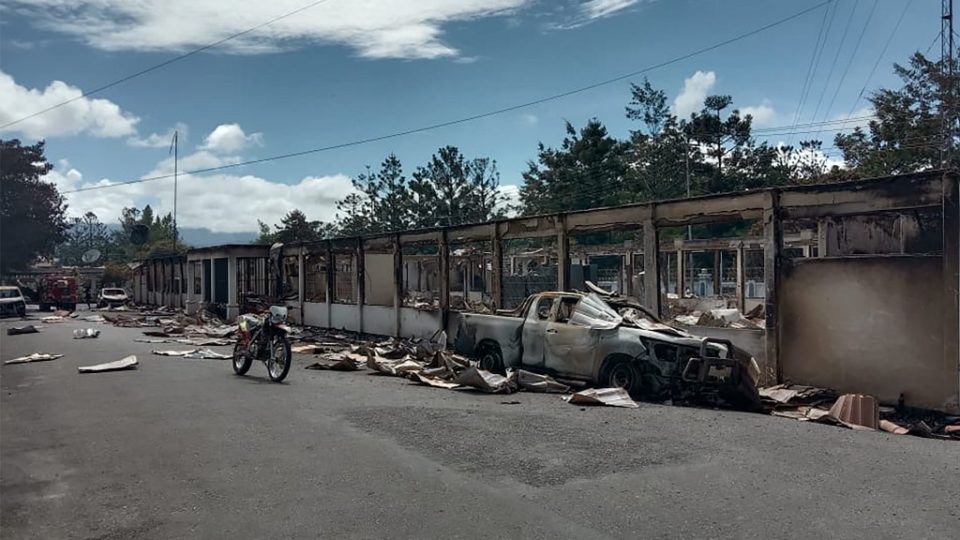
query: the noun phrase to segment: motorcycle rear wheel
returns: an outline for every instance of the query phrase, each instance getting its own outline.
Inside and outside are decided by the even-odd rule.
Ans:
[[[246,350],[242,343],[238,341],[235,346],[233,353],[232,363],[235,374],[241,376],[245,375],[250,368],[253,360],[246,354]]]
[[[272,337],[269,344],[270,350],[270,355],[267,361],[267,368],[270,379],[275,382],[281,382],[288,374],[292,360],[292,354],[289,342],[284,335],[277,334]]]

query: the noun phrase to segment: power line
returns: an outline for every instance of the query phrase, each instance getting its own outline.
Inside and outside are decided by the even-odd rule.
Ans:
[[[877,68],[882,60],[889,46],[897,32],[906,14],[913,2],[913,0],[908,0],[904,5],[904,7],[895,25],[883,47],[864,84],[853,104],[847,116],[852,115],[857,105],[865,92],[868,85]]]
[[[814,6],[737,36],[657,64],[609,79],[571,90],[514,105],[461,118],[379,136],[371,137],[332,145],[218,166],[187,171],[182,174],[200,174],[307,155],[371,143],[465,123],[521,109],[570,96],[617,82],[697,56],[747,38],[788,22],[826,5],[835,0],[826,0]],[[156,176],[104,185],[91,186],[62,192],[65,194],[102,189],[170,178],[172,174]]]
[[[752,129],[753,134],[769,131],[776,131],[785,129],[802,128],[834,124],[843,124],[853,122],[858,122],[864,120],[869,120],[878,118],[878,115],[867,115],[863,116],[817,122],[779,126],[773,126],[769,127]]]
[[[794,124],[799,123],[801,114],[812,79],[815,65],[819,56],[819,53],[828,15],[830,12],[830,8],[824,11],[812,56],[811,57],[801,90],[801,94],[794,117]]]
[[[302,12],[330,0],[318,0],[309,4],[271,19],[248,29],[230,35],[215,42],[200,47],[113,81],[69,99],[2,125],[0,125],[0,130],[8,127],[59,108],[73,102],[90,96],[179,61],[219,46],[227,42],[243,36],[281,20]]]
[[[837,97],[842,87],[846,77],[855,58],[867,29],[877,7],[879,0],[875,0],[855,44],[853,51],[849,58],[847,63],[842,72],[840,80],[832,96],[829,104],[825,112],[825,117],[829,115],[832,110]]]
[[[812,118],[815,122],[827,88],[828,87],[843,47],[847,37],[857,8],[860,0],[856,0],[843,30],[841,40],[837,47],[836,53],[831,63],[830,68],[819,97]]]

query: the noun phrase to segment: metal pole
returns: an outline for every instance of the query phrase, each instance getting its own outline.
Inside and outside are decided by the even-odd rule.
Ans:
[[[173,211],[174,246],[175,249],[178,239],[177,214],[177,203],[178,181],[178,131],[175,131],[173,139],[174,165],[174,188]]]
[[[953,136],[956,111],[953,110],[956,90],[949,84],[941,94],[941,135],[942,139],[941,152],[941,167],[946,168],[951,161],[953,146]],[[948,81],[952,81],[954,73],[954,42],[953,19],[953,0],[942,0],[941,54],[941,62],[943,66],[944,74]]]

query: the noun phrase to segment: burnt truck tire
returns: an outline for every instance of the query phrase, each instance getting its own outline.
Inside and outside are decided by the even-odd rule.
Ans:
[[[504,374],[505,372],[502,355],[499,345],[492,343],[485,343],[479,348],[478,355],[478,368],[487,371],[499,374]]]
[[[604,376],[600,382],[607,387],[614,388],[622,388],[628,392],[631,396],[639,394],[642,386],[642,379],[641,374],[632,360],[620,359],[614,359],[609,362],[604,371]]]

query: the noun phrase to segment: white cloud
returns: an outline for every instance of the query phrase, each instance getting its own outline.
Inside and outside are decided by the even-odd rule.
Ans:
[[[12,76],[0,71],[0,125],[16,121],[25,116],[54,106],[71,99],[76,99],[65,105],[1,129],[0,133],[19,133],[26,137],[33,139],[73,135],[83,133],[104,138],[134,135],[139,118],[123,110],[110,100],[82,98],[82,90],[61,81],[53,81],[43,90],[26,88],[16,83]]]
[[[446,23],[510,14],[534,0],[418,0],[414,2],[398,2],[394,0],[332,0],[303,10],[217,47],[218,51],[247,54],[290,49],[309,43],[337,44],[351,47],[363,58],[433,58],[458,56],[458,50],[443,40],[443,27]],[[268,2],[246,2],[241,6],[229,0],[31,0],[12,0],[19,9],[42,28],[72,35],[92,46],[103,50],[180,51],[214,42],[305,6],[305,0],[275,0]]]
[[[538,116],[532,113],[526,112],[521,115],[522,120],[527,124],[532,125],[536,125],[539,121]]]
[[[681,118],[686,118],[692,113],[700,110],[703,106],[703,102],[716,83],[716,77],[715,72],[711,71],[708,72],[698,71],[685,80],[681,91],[675,99],[673,104],[674,114]]]
[[[225,174],[192,175],[180,174],[178,185],[178,224],[183,227],[205,227],[215,232],[249,232],[257,230],[257,219],[270,223],[278,223],[285,214],[295,208],[301,209],[312,219],[331,221],[335,218],[336,202],[354,191],[349,177],[342,174],[306,177],[293,184],[284,184],[254,175]],[[159,213],[171,212],[173,207],[173,192],[172,179],[164,179],[103,189],[66,194],[69,215],[76,217],[93,210],[103,222],[115,222],[123,207],[150,205]],[[85,181],[80,171],[69,169],[63,173],[57,168],[44,178],[56,184],[61,191],[116,183],[109,180]],[[235,162],[236,158],[222,158],[204,150],[184,157],[180,163],[181,169],[195,169]],[[143,177],[159,176],[172,173],[172,159],[165,159]]]
[[[752,125],[755,127],[759,127],[771,125],[776,117],[776,111],[766,102],[756,106],[748,106],[739,109],[742,117],[748,115],[753,116],[753,121]]]
[[[638,3],[641,0],[589,0],[581,4],[581,11],[590,19],[605,17]]]
[[[520,203],[519,185],[500,185],[498,188],[498,202],[496,208],[498,210],[505,210],[508,217],[512,217],[516,215],[515,207]]]
[[[263,137],[261,133],[254,133],[247,135],[239,124],[234,123],[232,124],[222,124],[217,126],[206,138],[204,143],[200,148],[219,153],[233,153],[253,145],[260,146],[263,144]]]
[[[126,143],[130,146],[140,148],[168,148],[171,144],[172,139],[175,131],[178,132],[179,143],[183,144],[188,135],[188,125],[178,122],[175,126],[170,128],[163,134],[153,133],[143,138],[136,136],[128,138]]]

